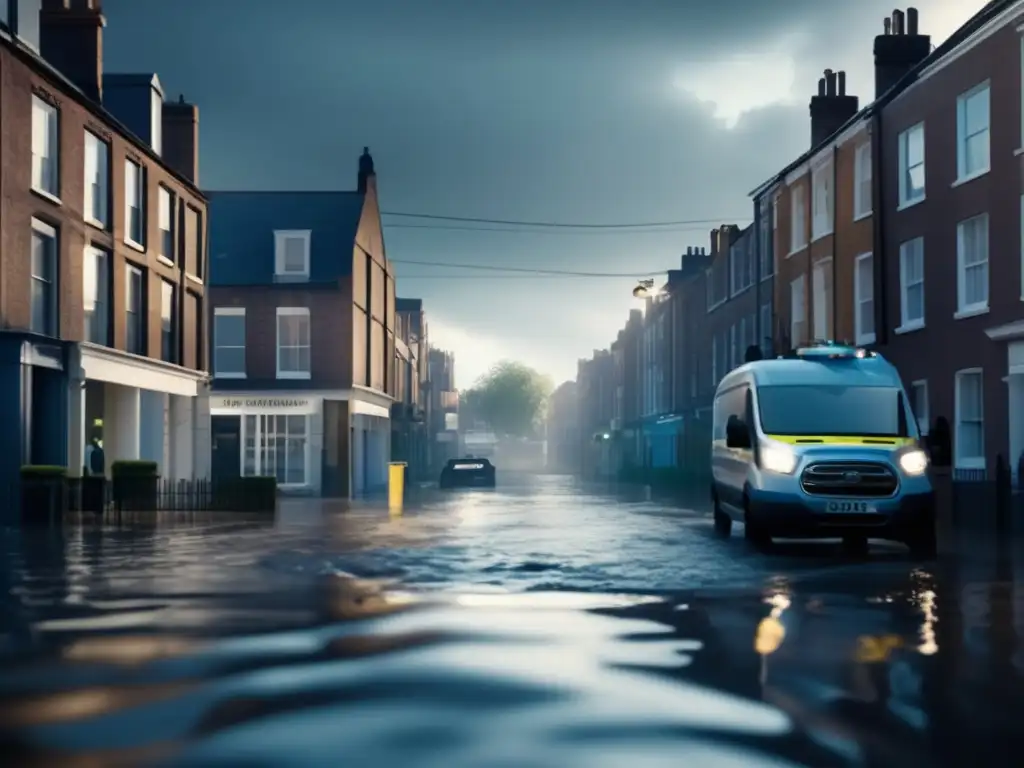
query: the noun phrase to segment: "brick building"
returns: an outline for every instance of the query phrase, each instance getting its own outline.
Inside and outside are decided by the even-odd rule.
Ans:
[[[206,200],[198,187],[198,109],[182,100],[167,104],[156,74],[112,75],[103,71],[102,40],[105,21],[99,0],[77,2],[2,0],[0,7],[0,113],[4,114],[0,164],[0,325],[0,353],[10,362],[1,381],[6,429],[1,472],[6,480],[24,463],[60,464],[76,474],[82,470],[87,441],[103,445],[107,469],[114,460],[146,458],[158,462],[162,476],[184,479],[207,474],[209,463],[209,419],[206,390],[207,353],[205,340]]]
[[[429,397],[427,418],[428,428],[428,438],[432,443],[430,455],[435,475],[440,472],[446,462],[461,455],[460,440],[460,430],[465,430],[469,425],[462,423],[459,393],[456,382],[455,358],[453,353],[432,347],[428,351],[428,370],[425,384]]]
[[[390,415],[396,389],[395,315],[396,307],[394,272],[384,250],[373,161],[366,148],[358,162],[357,189],[343,192],[210,192],[211,250],[210,298],[213,308],[214,394],[211,404],[214,470],[219,475],[274,474],[284,490],[351,498],[386,486],[391,434]]]
[[[430,414],[428,353],[429,349],[428,329],[422,299],[396,298],[395,361],[395,387],[391,418],[392,426],[391,460],[407,462],[409,476],[418,480],[434,476],[430,453],[432,445],[428,432]]]

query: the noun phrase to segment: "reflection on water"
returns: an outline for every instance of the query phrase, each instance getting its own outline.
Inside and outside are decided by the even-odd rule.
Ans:
[[[434,592],[381,562],[426,563],[429,555],[482,565],[488,546],[536,571],[565,541],[542,551],[538,536],[469,506],[456,516],[347,514],[329,517],[326,527],[260,520],[161,518],[114,526],[71,526],[65,534],[4,532],[0,577],[7,592],[0,605],[0,743],[7,765],[134,765],[331,766],[335,765],[460,766],[772,766],[1015,765],[1024,703],[1020,676],[1023,576],[1012,553],[993,563],[985,552],[940,563],[927,572],[900,561],[808,570],[765,560],[747,588],[692,587],[676,590],[509,590],[469,579],[464,587]],[[576,541],[595,562],[614,532],[601,518]],[[365,555],[360,577],[339,571],[338,551]],[[466,544],[470,529],[486,537],[476,550]],[[675,541],[663,556],[679,557]],[[665,567],[646,560],[637,569]]]

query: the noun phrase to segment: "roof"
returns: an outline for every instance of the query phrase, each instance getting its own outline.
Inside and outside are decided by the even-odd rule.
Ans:
[[[901,386],[901,380],[895,368],[881,356],[860,359],[829,360],[825,361],[809,359],[778,359],[755,361],[734,370],[752,373],[759,386],[832,385],[875,387],[890,387]]]
[[[748,194],[752,197],[756,197],[772,186],[823,149],[832,144],[839,135],[870,116],[893,101],[909,86],[916,81],[922,71],[955,49],[976,31],[995,16],[1014,4],[1018,0],[992,0],[951,35],[883,94],[862,108],[831,135],[802,154],[780,171],[759,185]]]
[[[274,282],[275,230],[310,230],[310,283],[335,282],[339,277],[351,274],[354,244],[364,204],[364,193],[349,191],[304,192],[300,191],[236,192],[208,192],[209,223],[210,285],[268,285]]]
[[[401,312],[421,312],[423,309],[423,304],[422,299],[406,298],[396,297],[396,311]]]
[[[156,89],[163,99],[164,91],[162,85],[156,73],[103,73],[102,79],[104,87],[110,86],[117,87],[147,87]]]
[[[68,78],[33,50],[11,35],[4,25],[0,22],[0,41],[16,56],[75,98],[77,102],[107,124],[113,130],[131,142],[136,149],[158,164],[180,184],[201,200],[205,200],[205,195],[196,184],[164,160],[149,143],[140,138],[108,110],[88,96]]]

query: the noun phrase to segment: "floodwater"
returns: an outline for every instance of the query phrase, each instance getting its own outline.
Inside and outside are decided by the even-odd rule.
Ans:
[[[867,560],[844,559],[836,544],[782,544],[758,554],[740,539],[716,540],[704,511],[546,476],[494,491],[428,493],[397,516],[373,504],[343,508],[311,501],[287,500],[274,520],[174,515],[68,525],[63,533],[4,531],[0,559],[6,596],[0,604],[0,742],[5,766],[380,766],[459,768],[710,766],[1020,766],[1024,686],[1024,560],[1013,545],[969,544],[961,554],[926,565],[913,562],[899,546],[878,545]]]

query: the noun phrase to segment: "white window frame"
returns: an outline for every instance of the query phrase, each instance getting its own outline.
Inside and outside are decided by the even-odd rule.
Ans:
[[[806,275],[801,274],[790,282],[790,346],[795,348],[806,342],[807,306]],[[796,311],[799,304],[799,313]]]
[[[743,239],[731,247],[729,256],[730,266],[730,278],[731,284],[730,297],[734,297],[748,289],[753,285],[753,281],[751,272],[752,254],[749,247],[750,243],[748,239]]]
[[[898,169],[899,177],[898,181],[899,201],[898,210],[920,203],[926,199],[927,185],[927,153],[925,124],[923,121],[909,127],[900,133],[898,137]],[[920,165],[924,174],[923,185],[919,194],[911,197],[911,192],[907,184],[911,169],[908,165],[909,141],[911,134],[917,131],[921,131],[922,159]],[[919,165],[915,163],[914,168]]]
[[[984,374],[982,368],[976,367],[957,371],[955,377],[954,398],[955,402],[954,443],[954,469],[986,469],[985,444],[984,397]],[[961,455],[960,427],[962,422],[961,415],[961,381],[968,376],[975,376],[979,377],[980,408],[980,422],[982,430],[981,441],[982,456],[965,457]]]
[[[221,344],[217,332],[217,317],[242,317],[244,326],[246,311],[244,307],[214,307],[213,345],[213,372],[214,378],[223,379],[247,379],[246,368],[246,351],[245,338],[243,334],[243,343],[240,347],[234,344],[230,345]],[[228,371],[224,372],[217,369],[217,350],[222,348],[229,349],[241,349],[243,354],[242,371]]]
[[[817,340],[824,340],[831,339],[830,327],[832,323],[834,308],[834,268],[833,257],[829,256],[815,261],[812,265],[812,328],[813,338]],[[819,305],[823,307],[821,317],[824,331],[819,335]],[[818,274],[821,274],[822,300],[819,303],[818,290]]]
[[[276,311],[275,326],[275,351],[276,379],[296,379],[307,380],[311,378],[312,357],[311,352],[311,324],[310,311],[308,307],[278,307]],[[280,319],[285,316],[292,316],[305,317],[309,328],[310,371],[281,371],[281,348]],[[300,345],[294,348],[301,348]]]
[[[125,178],[125,192],[124,213],[125,219],[124,242],[138,250],[145,251],[146,226],[145,168],[142,164],[126,157],[124,168]],[[139,241],[132,237],[131,228],[131,212],[133,208],[138,208],[140,226]],[[134,185],[132,181],[133,168],[136,175]],[[130,195],[129,191],[133,186],[136,194]]]
[[[801,181],[790,188],[791,217],[791,243],[790,256],[807,247],[805,187]]]
[[[312,481],[311,459],[312,455],[311,440],[311,419],[309,414],[272,413],[247,413],[242,416],[240,434],[241,447],[239,459],[239,470],[241,475],[248,476],[265,474],[268,468],[264,466],[269,441],[266,428],[268,419],[281,416],[290,417],[302,417],[305,425],[304,438],[304,483],[278,482],[278,488],[306,488]],[[253,438],[253,465],[251,473],[247,472],[246,461],[246,446],[249,437]],[[270,433],[276,438],[280,433]]]
[[[919,409],[915,407],[914,414],[917,421],[919,433],[922,437],[928,435],[930,430],[930,404],[928,384],[926,379],[912,381],[910,389],[913,394],[912,398],[915,406],[921,401],[923,401],[923,408]]]
[[[31,98],[32,138],[31,188],[35,192],[54,202],[59,202],[60,168],[60,118],[58,108],[34,93]]]
[[[274,230],[275,244],[275,279],[281,281],[301,281],[308,280],[310,276],[311,240],[311,230]],[[304,249],[304,265],[302,271],[285,271],[285,246],[288,239],[302,239]]]
[[[833,233],[832,184],[833,168],[832,162],[828,161],[813,170],[811,175],[812,201],[812,234],[811,241],[814,242]]]
[[[83,258],[83,321],[87,304],[92,303],[93,316],[99,318],[102,339],[94,338],[89,332],[89,326],[83,322],[83,334],[85,341],[111,346],[110,322],[112,305],[111,275],[112,259],[108,251],[90,244],[85,246]],[[90,296],[90,287],[93,295]]]
[[[109,225],[110,155],[110,144],[89,130],[85,130],[84,197],[83,204],[84,218],[87,223],[103,230],[107,229]],[[94,186],[98,188],[96,201],[93,197]]]
[[[925,327],[926,311],[924,237],[920,236],[900,243],[899,250],[900,298],[900,310],[901,322],[900,327],[895,330],[899,333],[907,332]],[[918,285],[922,286],[921,317],[910,317],[908,313],[909,302],[908,297],[909,289]],[[908,261],[910,257],[920,254],[921,262],[921,275],[920,280],[912,284],[908,282]],[[919,248],[915,245],[919,243]]]
[[[45,255],[47,260],[46,269],[51,273],[47,275],[36,275],[30,254],[29,275],[31,284],[38,282],[46,285],[49,292],[46,323],[47,327],[43,329],[32,328],[32,319],[35,313],[32,304],[32,297],[35,292],[30,290],[30,329],[34,332],[54,337],[60,338],[60,234],[58,230],[45,222],[33,217],[31,221],[31,234],[40,236],[49,240],[49,249]],[[30,249],[34,245],[30,241]]]
[[[871,215],[873,211],[873,166],[872,143],[869,139],[856,148],[854,159],[854,213],[853,220],[858,221]]]
[[[991,94],[990,81],[986,80],[959,95],[956,102],[957,112],[957,130],[956,134],[957,150],[957,184],[963,183],[988,173],[991,168]],[[989,106],[985,127],[968,136],[966,134],[967,105],[969,101],[983,94],[987,94]],[[988,159],[983,165],[970,171],[967,167],[967,155],[966,151],[967,141],[971,138],[984,135],[988,151]]]
[[[988,312],[991,293],[990,247],[990,220],[987,212],[958,222],[956,230],[957,264],[957,310],[954,317],[958,319]],[[984,265],[986,277],[986,295],[984,301],[980,301],[969,304],[964,304],[966,291],[965,239],[964,234],[965,225],[978,220],[984,221],[985,236],[984,240],[985,254],[984,260],[971,265],[973,267]]]
[[[858,255],[855,259],[853,280],[854,286],[854,315],[855,343],[859,345],[866,345],[875,343],[876,337],[876,331],[874,327],[875,318],[874,293],[874,270],[873,251]],[[868,333],[861,328],[861,306],[869,300],[864,295],[860,280],[860,264],[866,260],[871,260],[871,304],[872,330]]]

